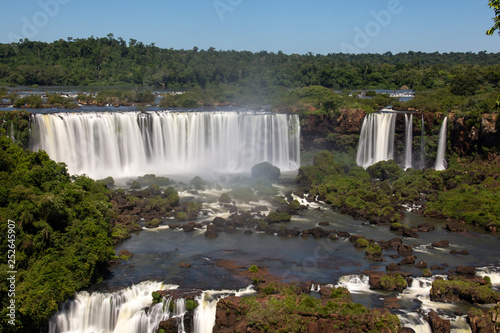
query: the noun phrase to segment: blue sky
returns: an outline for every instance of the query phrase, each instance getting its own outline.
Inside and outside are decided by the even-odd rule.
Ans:
[[[191,49],[195,46],[201,49],[234,50],[265,51],[304,54],[309,52],[323,54],[343,52],[350,53],[373,53],[418,51],[429,52],[500,52],[500,36],[485,36],[485,31],[492,26],[493,11],[487,6],[487,0],[313,0],[306,1],[288,0],[125,0],[25,0],[21,1],[3,1],[0,25],[0,43],[8,43],[19,38],[49,42],[57,39],[99,37],[113,33],[115,38],[122,37],[127,41],[131,38],[164,48]]]

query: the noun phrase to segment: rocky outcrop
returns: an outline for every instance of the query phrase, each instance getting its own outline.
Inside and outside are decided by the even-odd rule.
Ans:
[[[451,327],[450,320],[444,319],[443,319],[433,310],[431,310],[426,317],[426,318],[430,325],[432,329],[432,332],[437,333],[448,333],[451,331]]]

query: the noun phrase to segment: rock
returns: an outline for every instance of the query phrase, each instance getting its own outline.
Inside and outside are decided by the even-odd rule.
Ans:
[[[451,331],[451,327],[450,320],[446,320],[441,318],[434,310],[431,310],[426,317],[426,319],[429,323],[432,329],[432,333],[448,333]]]
[[[476,268],[473,266],[458,266],[456,269],[456,273],[461,275],[465,275],[474,276],[476,273]]]
[[[350,236],[350,233],[345,231],[337,231],[336,233],[338,237],[347,238],[351,237]]]
[[[403,244],[403,242],[401,238],[394,238],[388,241],[380,241],[379,244],[382,248],[382,249],[386,250],[391,248],[396,249],[401,245]]]
[[[204,234],[208,238],[217,238],[219,236],[217,232],[213,228],[211,229],[207,229]]]
[[[169,320],[163,321],[160,322],[158,328],[159,330],[162,329],[166,332],[164,333],[177,333],[178,331],[178,323],[176,318],[170,318]]]
[[[332,290],[334,290],[330,287],[326,287],[324,286],[320,289],[319,293],[323,299],[329,299],[330,295],[332,294]]]
[[[227,222],[227,220],[221,217],[215,217],[213,221],[212,220],[212,224],[218,228],[224,228],[226,226]]]
[[[386,296],[388,297],[384,297],[384,308],[391,309],[400,309],[403,307],[399,304],[399,300],[397,297],[391,296]]]
[[[120,250],[119,252],[119,256],[120,258],[124,257],[122,258],[127,258],[127,259],[133,256],[133,255],[130,251],[126,250]]]
[[[184,232],[193,232],[195,228],[195,227],[194,223],[190,223],[182,225],[182,228]]]
[[[484,311],[478,309],[472,308],[468,311],[467,322],[470,327],[472,333],[485,333],[496,332],[494,324],[491,319],[491,315]]]
[[[443,228],[453,232],[466,232],[467,230],[463,228],[461,228],[459,223],[454,221],[452,222],[448,222]]]
[[[423,224],[418,225],[418,231],[423,232],[427,232],[434,231],[435,229],[435,227],[427,223],[423,223]]]
[[[400,269],[400,266],[398,264],[392,263],[387,266],[386,265],[386,270],[389,271],[396,271]]]
[[[469,252],[465,250],[461,250],[459,253],[459,254],[464,255],[469,255],[470,253]]]
[[[398,332],[399,333],[416,333],[416,331],[414,329],[406,327],[403,327],[399,329]]]
[[[432,243],[432,246],[435,247],[442,248],[449,247],[449,241],[447,240],[440,240],[442,241],[437,241]]]
[[[244,230],[246,231],[243,233],[248,235],[253,233],[252,230],[246,229],[248,230]]]
[[[397,247],[398,254],[402,256],[407,256],[412,255],[412,247],[409,245],[401,245]]]
[[[184,268],[190,268],[191,266],[191,264],[181,262],[179,265],[179,267]]]
[[[414,267],[418,268],[423,269],[428,267],[427,263],[424,261],[422,260],[420,261],[414,265],[416,266]]]
[[[171,229],[179,229],[180,227],[180,225],[178,224],[168,224],[170,230]]]
[[[318,225],[321,226],[329,226],[330,223],[326,221],[322,222],[319,222]]]
[[[280,177],[281,173],[279,168],[275,166],[274,166],[268,162],[263,162],[253,166],[251,169],[251,177],[252,179],[263,178],[267,179],[271,181],[275,181]]]
[[[258,205],[260,206],[256,206],[251,209],[252,212],[256,212],[269,211],[269,208],[268,207],[263,205]]]
[[[435,264],[436,265],[431,265],[430,268],[432,270],[444,270],[444,267],[443,267],[439,265]]]
[[[407,256],[404,258],[403,259],[400,263],[400,265],[407,265],[414,264],[416,260],[416,256],[412,255],[411,256]]]
[[[402,232],[402,236],[410,238],[419,238],[419,236],[416,232],[409,228],[404,228]]]

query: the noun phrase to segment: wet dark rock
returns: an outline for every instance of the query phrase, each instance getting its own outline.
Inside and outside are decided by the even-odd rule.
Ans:
[[[238,209],[236,205],[224,204],[223,207],[227,209],[230,213],[234,213],[238,211]]]
[[[418,268],[422,269],[427,268],[428,265],[427,264],[425,261],[422,260],[415,264],[415,267]]]
[[[336,231],[337,236],[340,237],[344,238],[348,238],[350,237],[350,233],[346,231]]]
[[[249,229],[245,230],[244,234],[247,234],[248,235],[253,233],[252,230],[247,230]]]
[[[476,273],[476,268],[473,266],[458,266],[456,269],[456,273],[462,275],[474,276]]]
[[[191,222],[183,225],[182,224],[182,228],[184,232],[193,232],[195,228],[195,224]]]
[[[165,331],[165,333],[177,333],[178,331],[178,323],[176,318],[171,318],[165,321],[161,321],[159,324],[158,329],[161,330],[161,329]]]
[[[399,329],[398,332],[399,333],[415,333],[417,332],[413,329],[408,327],[403,327]]]
[[[168,224],[169,228],[172,229],[179,229],[181,227],[180,224]]]
[[[306,230],[302,233],[305,233],[309,235],[312,235],[315,239],[319,239],[324,237],[328,237],[330,234],[330,232],[320,227],[315,227],[317,228]]]
[[[397,247],[398,254],[402,256],[407,256],[412,255],[412,246],[408,245],[401,245]]]
[[[454,221],[450,222],[448,222],[443,228],[453,232],[467,232],[467,230],[461,227],[461,226],[458,222]]]
[[[319,222],[318,225],[321,226],[329,226],[330,223],[326,221],[322,221],[324,222]]]
[[[430,268],[432,270],[444,270],[445,268],[439,265],[435,264],[433,265],[431,265]]]
[[[396,271],[400,269],[400,266],[399,265],[395,263],[392,263],[387,266],[386,265],[386,270],[389,271]]]
[[[386,296],[388,297],[384,297],[384,308],[391,309],[400,309],[403,307],[399,304],[399,300],[397,297],[391,296]]]
[[[472,333],[485,333],[496,332],[495,325],[492,320],[491,314],[483,310],[480,310],[475,308],[471,308],[468,312],[467,318],[467,322],[469,325]]]
[[[267,206],[259,205],[261,206],[256,206],[251,209],[252,212],[256,212],[269,211],[269,208]]]
[[[437,241],[432,243],[432,246],[435,247],[442,248],[449,247],[449,241],[447,240],[440,240],[442,241]]]
[[[181,262],[179,265],[179,267],[184,268],[190,268],[191,266],[191,264]]]
[[[410,265],[414,264],[416,260],[416,256],[412,255],[410,256],[406,256],[400,263],[400,265]]]
[[[129,258],[133,256],[133,255],[130,251],[126,250],[120,250],[119,252],[119,256],[120,258],[124,257]]]
[[[378,242],[380,246],[381,246],[383,250],[391,249],[397,249],[403,242],[401,238],[394,238],[388,241],[382,241]]]
[[[459,254],[464,255],[469,255],[470,253],[469,252],[465,250],[461,250],[459,253]]]
[[[208,238],[217,238],[219,236],[217,232],[216,233],[215,229],[207,229],[204,234]]]
[[[431,310],[426,317],[426,319],[429,323],[431,327],[433,333],[448,333],[451,331],[451,327],[450,320],[446,320],[441,318],[434,310]]]
[[[418,224],[418,231],[423,232],[428,232],[436,230],[434,229],[436,228],[428,223]]]
[[[409,228],[404,228],[402,231],[402,235],[403,237],[414,238],[419,238],[419,236],[416,232]]]

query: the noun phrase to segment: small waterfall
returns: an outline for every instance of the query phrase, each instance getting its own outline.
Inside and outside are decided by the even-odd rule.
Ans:
[[[447,117],[445,117],[442,124],[439,135],[439,141],[436,160],[435,166],[435,170],[440,171],[445,170],[447,166],[447,163],[445,157],[446,148],[447,136]]]
[[[161,175],[179,174],[234,173],[250,172],[252,165],[266,161],[278,167],[283,171],[297,170],[300,165],[300,123],[297,115],[248,112],[179,112],[161,111],[144,113],[138,112],[64,113],[32,115],[31,136],[32,150],[44,149],[53,160],[67,163],[69,172],[73,174],[86,174],[93,178],[99,179],[109,176],[118,177],[131,177],[151,173]]]
[[[421,131],[420,151],[420,168],[422,169],[426,168],[425,146],[425,123],[423,115],[422,114]]]
[[[369,282],[369,277],[366,275],[359,275],[353,274],[355,275],[347,275],[340,277],[338,284],[334,287],[343,287],[348,289],[352,293],[371,293]]]
[[[404,169],[408,169],[412,167],[412,151],[413,129],[413,115],[409,115],[405,114],[405,156]]]
[[[356,161],[358,165],[365,168],[378,162],[393,159],[396,114],[389,111],[367,115],[363,121],[359,142]]]

